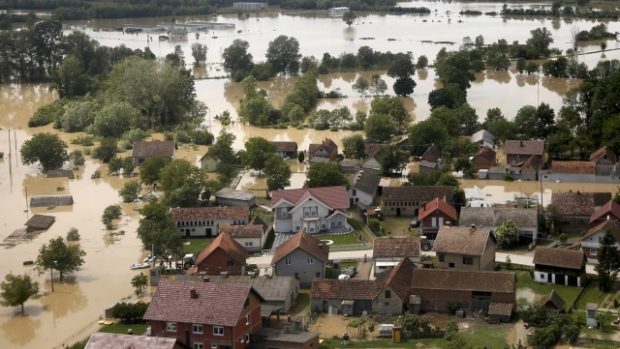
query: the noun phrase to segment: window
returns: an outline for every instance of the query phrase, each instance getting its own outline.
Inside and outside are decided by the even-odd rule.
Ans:
[[[245,317],[245,325],[248,326],[250,325],[250,316],[248,313]]]
[[[292,263],[291,259],[287,257],[286,259],[285,257],[285,264],[287,265],[291,265]]]
[[[593,256],[597,256],[597,248],[590,248],[590,255]]]
[[[166,325],[166,331],[169,332],[176,332],[177,330],[177,323],[175,322],[167,322]]]
[[[211,347],[211,349],[218,349],[218,346],[216,344],[212,344]]]
[[[445,255],[441,254],[438,254],[438,258],[439,262],[445,262]]]
[[[454,268],[455,266],[455,264],[453,263],[449,263],[448,267],[449,265],[449,268]]]
[[[202,343],[195,342],[193,345],[193,349],[204,349],[204,344]]]
[[[213,335],[216,336],[223,336],[224,334],[224,328],[220,326],[213,326]]]
[[[469,256],[463,256],[462,261],[463,259],[463,264],[468,265],[473,265],[473,257]]]
[[[313,258],[308,258],[308,264],[313,264],[314,263]]]
[[[197,324],[193,324],[192,326],[192,330],[194,334],[202,334],[204,333],[203,329],[203,325]]]
[[[391,292],[390,290],[386,290],[385,293],[385,298],[387,299],[391,298]]]
[[[245,242],[245,246],[247,247],[251,247],[253,246],[253,242],[249,241],[251,242]]]
[[[352,189],[352,196],[356,196],[356,189]]]
[[[321,277],[321,272],[316,272],[316,277],[319,278]]]

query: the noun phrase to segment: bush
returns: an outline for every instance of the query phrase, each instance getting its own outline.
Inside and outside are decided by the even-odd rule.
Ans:
[[[106,138],[101,141],[101,143],[98,147],[94,149],[93,153],[93,157],[100,160],[105,163],[109,162],[114,156],[118,150],[116,140],[110,138]]]
[[[82,151],[78,150],[75,150],[70,153],[70,158],[74,166],[80,166],[84,165],[85,161]]]
[[[175,134],[175,141],[180,144],[186,144],[191,142],[191,138],[188,133],[187,131],[181,130],[177,130]]]
[[[86,136],[80,136],[72,140],[71,143],[74,144],[85,146],[92,146],[94,143],[94,137],[89,135],[84,135]]]
[[[109,205],[104,211],[102,217],[102,221],[106,227],[106,229],[110,230],[114,228],[113,221],[115,219],[116,219],[120,218],[122,213],[121,208],[119,205]]]
[[[119,319],[125,323],[141,321],[148,307],[148,304],[141,302],[133,303],[135,304],[123,303],[116,303],[112,309],[112,316]]]
[[[66,239],[68,241],[79,241],[80,239],[80,235],[77,228],[73,227],[67,232]]]
[[[64,112],[63,103],[59,100],[49,104],[45,105],[39,108],[30,119],[28,122],[28,127],[36,127],[43,126],[56,121],[62,116]]]
[[[120,196],[123,198],[123,202],[128,203],[132,202],[136,200],[137,200],[141,186],[139,182],[137,181],[132,181],[125,183],[121,190],[119,192]]]
[[[142,140],[149,136],[148,132],[138,128],[136,128],[128,131],[124,133],[123,134],[121,138],[123,142],[123,148],[127,149],[131,149],[133,148],[133,144],[134,142]]]
[[[193,143],[199,145],[210,145],[213,143],[214,137],[209,131],[205,130],[194,130],[189,133],[190,136]]]
[[[101,172],[98,170],[97,170],[91,175],[91,179],[97,179],[101,178]]]

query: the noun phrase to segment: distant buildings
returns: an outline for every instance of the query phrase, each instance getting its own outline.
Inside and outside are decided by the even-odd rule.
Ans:
[[[379,171],[371,169],[362,169],[352,176],[348,190],[350,201],[350,206],[354,206],[360,204],[366,207],[372,205],[376,197],[381,177]]]
[[[451,204],[453,200],[454,189],[449,186],[405,186],[393,187],[382,187],[382,209],[385,216],[402,216],[417,217],[421,208],[429,202],[436,198],[440,198],[445,201]]]
[[[496,165],[496,152],[491,148],[486,146],[482,146],[476,155],[473,156],[471,161],[474,168],[477,171],[484,169],[487,170]]]
[[[267,9],[268,5],[267,3],[257,2],[237,2],[233,3],[233,8],[238,10],[247,11],[257,11]]]
[[[588,228],[584,234],[577,242],[581,249],[585,254],[588,259],[596,260],[598,257],[598,251],[600,247],[600,240],[608,230],[613,235],[616,240],[616,246],[620,249],[620,205],[611,199],[604,205],[597,209],[590,217]]]
[[[578,192],[552,193],[551,203],[552,207],[550,208],[556,229],[560,232],[577,232],[586,230],[591,216],[597,209],[612,199],[611,193],[607,192]]]
[[[506,140],[504,144],[504,151],[506,156],[506,160],[509,165],[515,166],[526,161],[532,157],[540,157],[542,160],[544,153],[544,141],[540,140]]]
[[[477,143],[481,148],[483,147],[487,147],[492,149],[495,148],[495,137],[492,133],[488,131],[483,129],[476,132],[470,137],[470,141],[473,143]]]
[[[345,13],[350,11],[351,10],[347,7],[333,7],[328,9],[328,15],[331,17],[342,17]]]
[[[204,171],[209,172],[215,172],[219,166],[221,162],[221,160],[216,156],[207,152],[199,161],[200,161],[201,167]]]

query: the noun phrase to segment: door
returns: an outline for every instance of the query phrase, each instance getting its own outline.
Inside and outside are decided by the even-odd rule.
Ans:
[[[436,217],[432,217],[431,226],[433,227],[437,227],[437,219]]]
[[[396,216],[401,216],[401,208],[396,208]]]
[[[206,235],[207,237],[211,237],[212,235],[212,229],[210,228],[206,228]]]
[[[191,235],[190,230],[191,229],[185,229],[185,235],[186,237],[190,237],[190,233]]]

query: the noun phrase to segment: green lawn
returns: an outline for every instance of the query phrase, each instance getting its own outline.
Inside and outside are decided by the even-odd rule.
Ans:
[[[384,217],[384,220],[380,222],[383,228],[384,228],[387,235],[400,236],[404,236],[417,234],[419,228],[413,228],[409,229],[409,225],[412,219],[411,217]]]
[[[339,265],[340,269],[346,269],[350,267],[357,267],[358,263],[358,261],[354,260],[343,260]]]
[[[132,329],[134,335],[141,335],[145,333],[147,328],[149,327],[149,323],[135,323],[131,324],[119,323],[115,323],[110,325],[105,325],[100,328],[98,332],[110,333],[123,334],[127,334],[128,329]]]
[[[358,244],[362,242],[358,240],[358,235],[355,233],[348,233],[346,234],[322,234],[315,236],[321,240],[332,240],[334,243],[334,245],[343,245]]]
[[[549,284],[538,283],[533,280],[528,271],[516,271],[515,273],[517,277],[517,296],[519,299],[519,290],[530,289],[535,295],[534,302],[538,302],[542,297],[548,294],[552,289],[556,291],[565,302],[565,307],[567,310],[571,308],[582,289],[577,287]],[[518,299],[519,306],[521,306],[529,303]]]
[[[306,316],[310,305],[310,298],[309,289],[300,290],[295,302],[294,306],[290,309],[289,313],[292,314]]]
[[[186,254],[192,253],[196,256],[214,239],[210,238],[191,238],[189,239],[184,239],[183,242],[183,252]],[[186,245],[187,242],[189,242],[189,245]]]
[[[589,303],[595,303],[600,305],[603,301],[610,293],[605,293],[599,290],[598,286],[598,282],[596,280],[592,280],[588,285],[588,286],[579,300],[576,305],[576,309],[585,309],[588,302]]]
[[[356,341],[352,341],[346,346],[342,346],[342,339],[326,339],[319,347],[319,349],[353,348],[415,348],[417,343],[421,343],[425,345],[425,347],[436,347],[440,348],[444,346],[446,340],[442,339],[418,339],[410,341],[406,341],[401,343],[395,343],[387,339],[374,340]]]
[[[459,332],[467,342],[477,348],[494,348],[503,349],[506,345],[506,338],[510,325],[500,325],[481,323],[475,323],[472,328],[465,331],[459,331]]]

